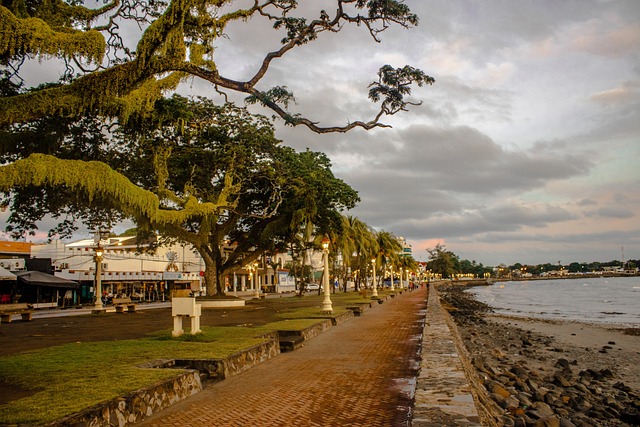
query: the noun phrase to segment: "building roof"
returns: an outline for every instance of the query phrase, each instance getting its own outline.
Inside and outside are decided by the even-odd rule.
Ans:
[[[30,256],[31,252],[31,247],[36,244],[29,242],[0,241],[0,255],[25,255]]]

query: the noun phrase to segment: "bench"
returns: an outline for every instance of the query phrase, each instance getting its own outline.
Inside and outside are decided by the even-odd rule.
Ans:
[[[112,302],[115,307],[117,313],[124,313],[125,306],[128,312],[132,313],[136,311],[137,304],[133,302],[130,297],[125,297],[121,298],[112,298]]]
[[[14,303],[12,304],[4,304],[0,306],[0,319],[1,323],[12,323],[12,316],[15,314],[20,314],[23,321],[31,321],[33,311],[28,303]]]

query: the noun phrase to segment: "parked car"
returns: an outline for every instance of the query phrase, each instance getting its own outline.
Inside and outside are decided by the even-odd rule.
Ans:
[[[320,289],[320,287],[318,284],[312,283],[306,285],[306,290],[309,291],[316,291]]]

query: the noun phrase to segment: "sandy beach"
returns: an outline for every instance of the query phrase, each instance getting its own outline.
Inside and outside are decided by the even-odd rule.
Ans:
[[[640,328],[631,329],[621,325],[610,325],[565,321],[559,321],[489,315],[488,319],[498,324],[502,324],[533,332],[552,339],[554,344],[552,349],[561,348],[565,353],[569,353],[581,364],[592,364],[600,367],[604,366],[618,374],[624,383],[637,391],[640,390]]]
[[[496,425],[535,426],[636,426],[640,424],[640,329],[609,325],[512,317],[493,314],[488,306],[477,301],[460,286],[439,289],[443,303],[452,315],[468,353],[470,361],[478,376],[481,390],[487,397],[488,403],[496,417]]]

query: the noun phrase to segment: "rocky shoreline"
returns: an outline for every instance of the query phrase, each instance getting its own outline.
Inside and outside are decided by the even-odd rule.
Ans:
[[[484,405],[488,406],[495,425],[526,427],[531,426],[585,427],[590,426],[640,426],[640,421],[640,336],[634,335],[639,329],[621,330],[600,329],[596,326],[574,323],[570,325],[560,322],[545,322],[529,319],[512,319],[491,315],[491,307],[477,301],[460,284],[438,288],[442,303],[452,316],[469,355],[470,361],[478,376],[482,395],[488,396]],[[584,347],[585,340],[589,340],[591,345]]]

